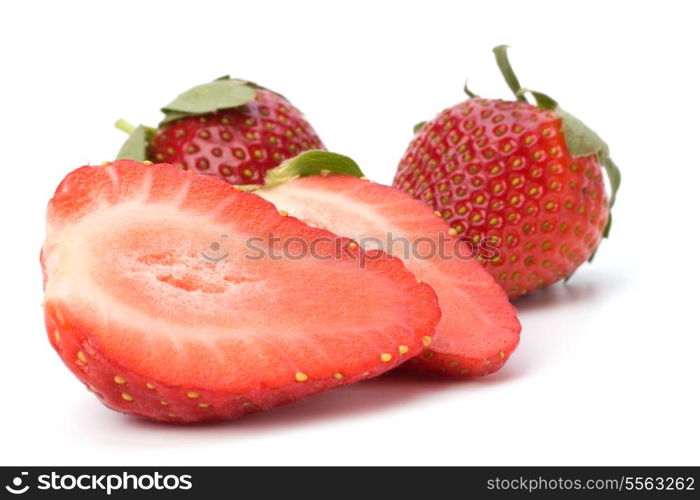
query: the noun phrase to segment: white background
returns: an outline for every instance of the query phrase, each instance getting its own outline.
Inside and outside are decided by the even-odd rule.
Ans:
[[[0,364],[0,464],[218,464],[699,464],[698,364],[700,333],[698,324],[700,163],[700,124],[697,15],[692,2],[420,2],[173,2],[3,2],[0,7],[1,78],[0,141],[2,241]],[[548,92],[606,138],[624,175],[610,240],[604,242],[594,263],[583,267],[566,286],[560,284],[517,303],[523,325],[522,344],[503,371],[479,381],[456,383],[392,376],[331,392],[287,407],[224,424],[184,427],[149,424],[106,410],[66,370],[46,340],[42,322],[39,250],[43,238],[45,205],[63,175],[81,165],[111,159],[124,137],[111,126],[117,117],[155,125],[159,107],[186,88],[225,74],[248,78],[282,92],[301,108],[329,148],[353,156],[373,179],[388,183],[411,136],[412,125],[463,99],[461,86],[468,75],[472,89],[485,96],[508,97],[489,50],[500,42],[512,45],[511,58],[523,85]]]

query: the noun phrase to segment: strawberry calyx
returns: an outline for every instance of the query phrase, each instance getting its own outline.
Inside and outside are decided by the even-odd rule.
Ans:
[[[318,150],[308,150],[294,157],[286,160],[276,167],[266,172],[264,185],[237,185],[238,189],[252,192],[262,189],[271,189],[291,181],[300,177],[336,175],[350,175],[355,177],[364,178],[364,175],[357,163],[349,157],[340,154]]]
[[[196,116],[225,109],[239,107],[253,100],[257,89],[262,89],[259,85],[240,79],[233,79],[226,75],[211,82],[196,86],[180,94],[173,100],[161,109],[165,116],[159,125],[162,125],[175,120],[189,116]]]
[[[278,94],[253,82],[242,79],[231,78],[225,75],[210,82],[196,86],[180,94],[173,100],[161,109],[165,117],[159,122],[159,127],[178,119],[210,113],[225,109],[234,108],[245,105],[254,99],[257,90],[265,90]],[[121,118],[116,122],[115,126],[129,135],[115,159],[129,159],[137,161],[147,161],[148,147],[158,129],[142,125],[135,127]]]
[[[148,146],[157,130],[151,127],[142,125],[134,126],[125,120],[120,119],[115,123],[115,127],[129,134],[129,136],[120,149],[115,159],[128,159],[136,161],[146,161]]]
[[[526,96],[531,96],[538,108],[554,112],[562,121],[563,131],[570,154],[574,157],[579,157],[593,154],[597,155],[606,172],[610,186],[610,195],[609,208],[613,207],[621,181],[621,172],[610,156],[609,148],[606,142],[602,140],[600,136],[580,120],[560,107],[556,100],[541,92],[523,88],[513,70],[508,58],[506,45],[500,45],[493,49],[497,64],[506,82],[518,101],[529,102]],[[603,237],[608,237],[611,225],[611,215],[609,215],[607,225],[603,233]]]

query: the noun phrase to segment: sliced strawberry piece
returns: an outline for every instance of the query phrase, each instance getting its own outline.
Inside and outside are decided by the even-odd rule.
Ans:
[[[434,292],[428,285],[420,284],[398,259],[361,250],[350,241],[279,214],[272,205],[254,194],[244,193],[215,178],[195,175],[172,166],[119,161],[109,166],[79,168],[62,181],[48,207],[47,236],[41,253],[45,274],[45,321],[51,343],[73,373],[113,409],[157,420],[185,422],[229,418],[300,399],[318,392],[377,375],[420,353],[424,342],[432,335],[440,314]],[[271,234],[278,238],[268,250],[265,243]],[[291,256],[277,259],[285,244]],[[302,252],[314,242],[314,255]]]
[[[465,242],[452,238],[449,226],[425,204],[393,188],[344,175],[303,177],[270,189],[264,189],[256,192],[283,210],[313,226],[323,228],[357,240],[366,248],[376,245],[405,260],[406,265],[417,277],[431,285],[437,293],[442,315],[434,340],[422,355],[411,360],[404,367],[457,377],[486,375],[499,369],[517,346],[521,327],[514,310],[502,289],[477,261]]]

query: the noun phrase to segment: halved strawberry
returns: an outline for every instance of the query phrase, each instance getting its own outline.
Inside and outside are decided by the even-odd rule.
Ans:
[[[194,175],[172,166],[119,161],[102,167],[82,167],[69,174],[59,186],[48,207],[46,239],[41,253],[45,274],[45,322],[50,341],[70,370],[110,408],[150,419],[183,422],[229,418],[289,402],[326,390],[383,373],[419,353],[433,332],[440,315],[434,292],[405,269],[400,260],[383,255],[366,254],[350,241],[282,215],[260,197],[239,191],[213,177]]]
[[[423,354],[411,360],[404,367],[462,378],[485,375],[499,369],[517,346],[521,327],[515,312],[503,290],[476,260],[476,254],[462,241],[453,237],[454,231],[425,204],[393,188],[366,181],[349,175],[306,176],[255,192],[290,214],[312,225],[355,239],[367,248],[377,246],[403,259],[407,267],[420,279],[431,285],[437,294],[443,316],[436,330],[436,337]],[[301,163],[306,153],[290,161]]]

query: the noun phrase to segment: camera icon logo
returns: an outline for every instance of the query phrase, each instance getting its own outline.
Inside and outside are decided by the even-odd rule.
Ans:
[[[7,491],[13,494],[18,495],[22,494],[28,491],[29,485],[22,487],[23,481],[23,476],[27,476],[29,472],[21,472],[21,475],[15,477],[11,480],[12,485],[6,485],[5,487]]]
[[[201,257],[206,260],[213,263],[217,263],[225,259],[229,256],[229,253],[222,249],[222,245],[220,241],[215,240],[210,242],[208,250],[200,253]],[[219,236],[222,238],[227,238],[230,236],[227,234],[223,234]]]

